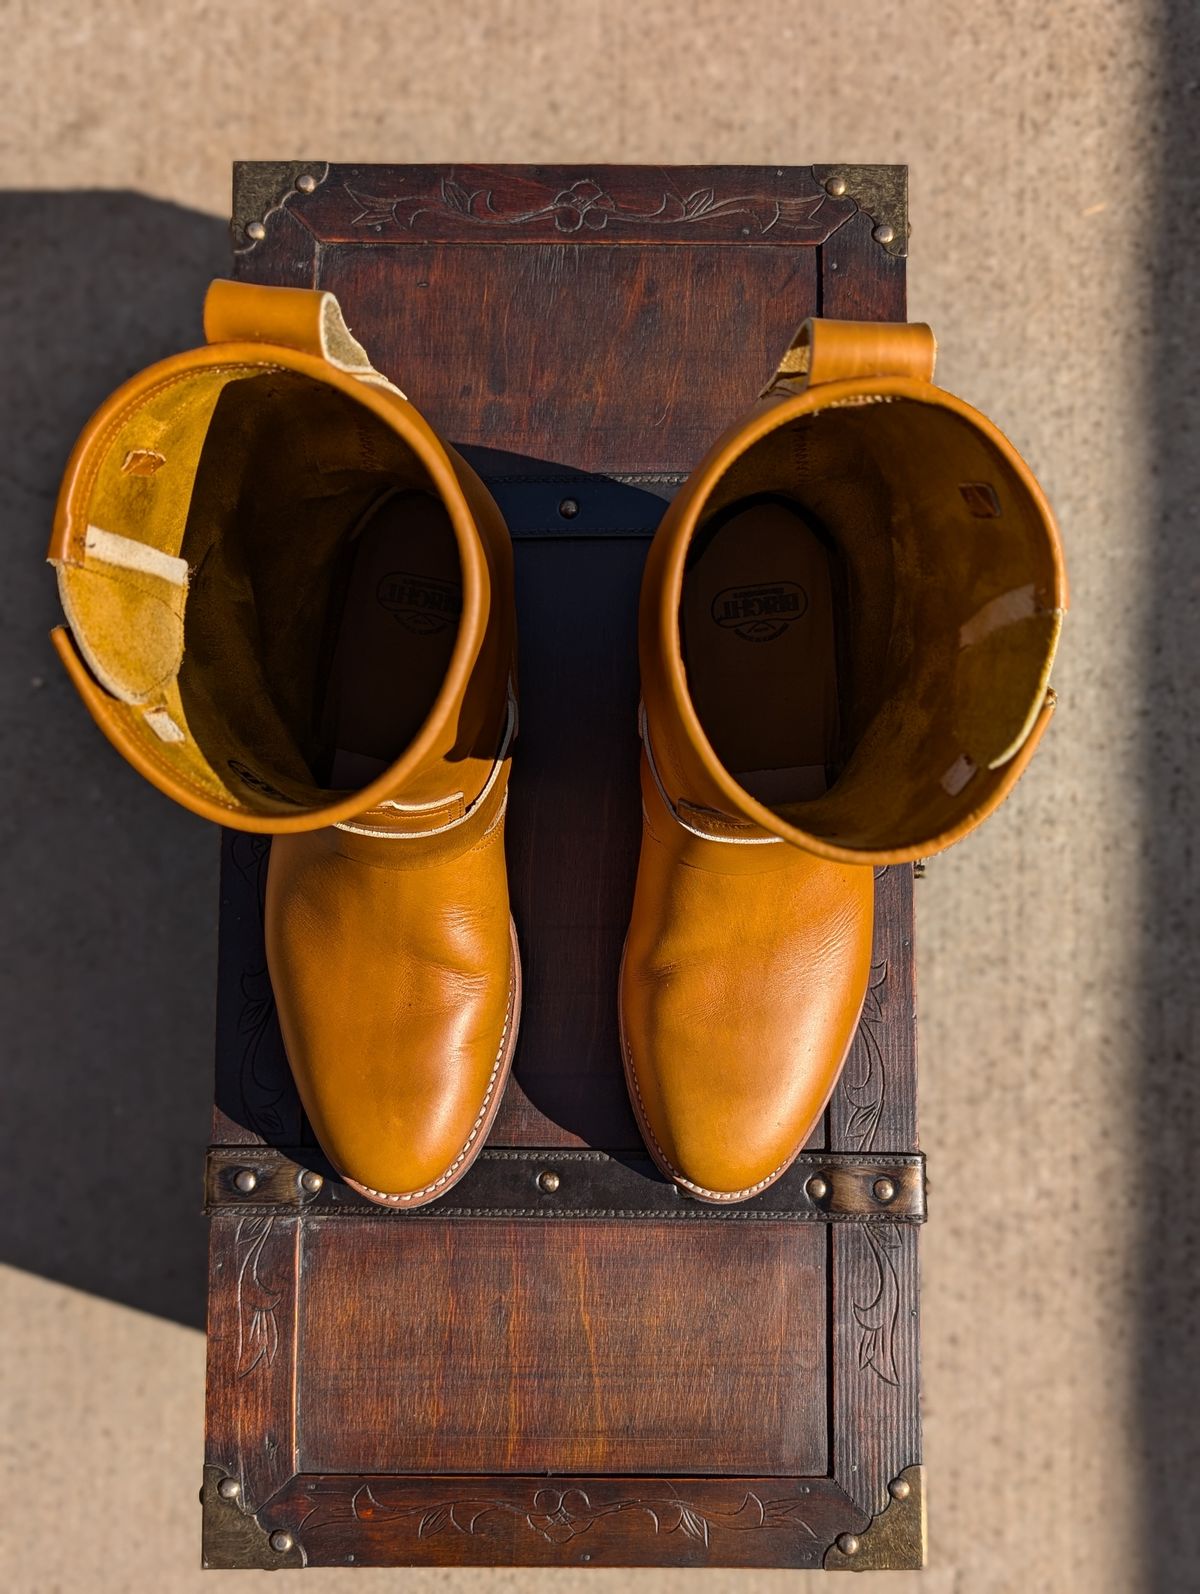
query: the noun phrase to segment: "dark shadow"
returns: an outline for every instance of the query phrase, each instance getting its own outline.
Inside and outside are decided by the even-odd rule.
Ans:
[[[1197,1583],[1200,1547],[1200,1207],[1195,1198],[1200,1161],[1200,1064],[1196,1050],[1200,984],[1200,894],[1197,795],[1200,785],[1200,721],[1195,699],[1200,653],[1200,449],[1195,434],[1200,391],[1200,272],[1194,232],[1200,194],[1196,156],[1196,82],[1200,75],[1200,14],[1190,0],[1167,0],[1159,21],[1161,68],[1153,84],[1162,134],[1157,227],[1143,244],[1150,271],[1155,319],[1149,365],[1150,430],[1154,460],[1148,565],[1151,577],[1147,632],[1142,640],[1145,695],[1140,707],[1143,755],[1143,889],[1138,1156],[1130,1162],[1132,1186],[1144,1217],[1140,1255],[1139,1432],[1129,1461],[1141,1474],[1144,1501],[1139,1554],[1154,1594],[1174,1594]]]
[[[73,441],[93,409],[126,377],[153,361],[200,342],[204,287],[231,266],[225,222],[125,191],[0,194],[4,252],[0,272],[0,343],[4,350],[0,419],[7,461],[0,726],[6,789],[1,814],[5,845],[5,948],[0,962],[6,1083],[2,1133],[6,1196],[0,1214],[0,1260],[197,1328],[204,1322],[206,1232],[201,1209],[204,1147],[208,1141],[212,1076],[217,834],[154,791],[103,741],[54,656],[46,633],[60,618],[53,574],[43,561],[59,480]]]
[[[132,372],[202,341],[201,309],[208,280],[232,269],[226,223],[130,192],[80,192],[0,195],[7,250],[0,271],[0,324],[6,354],[0,413],[14,478],[10,481],[0,726],[6,760],[7,944],[0,973],[8,1084],[2,1134],[8,1193],[0,1220],[0,1261],[195,1327],[204,1325],[206,1228],[201,1206],[213,1076],[214,1021],[219,1038],[218,1102],[233,1122],[282,1147],[310,1143],[283,1054],[261,944],[260,898],[269,845],[251,836],[226,836],[219,994],[214,994],[219,835],[152,789],[103,741],[54,656],[47,633],[62,617],[45,551],[61,474],[74,441],[92,411]],[[641,1148],[624,1089],[616,1030],[616,978],[638,849],[636,608],[642,558],[674,482],[618,483],[545,462],[474,450],[516,534],[522,661],[522,735],[513,781],[508,853],[515,914],[523,939],[526,1005],[514,1087],[492,1139],[536,1142],[550,1124],[635,1158]]]

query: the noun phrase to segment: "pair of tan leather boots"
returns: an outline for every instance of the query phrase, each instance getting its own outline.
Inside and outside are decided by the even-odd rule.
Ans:
[[[273,835],[266,901],[267,950],[285,1043],[304,1106],[328,1158],[358,1191],[387,1207],[415,1208],[449,1191],[481,1149],[503,1094],[518,1032],[522,979],[504,866],[504,812],[517,713],[511,543],[497,507],[476,475],[368,360],[329,293],[215,282],[205,304],[207,346],[146,369],[115,393],[86,426],[67,467],[50,549],[68,622],[54,642],[95,719],[122,755],[171,798],[222,825]],[[627,1085],[648,1149],[665,1175],[700,1201],[740,1202],[772,1184],[801,1150],[832,1090],[860,1016],[871,960],[874,867],[933,854],[973,828],[1005,797],[1028,760],[1053,710],[1048,680],[1067,595],[1058,535],[1041,491],[1012,447],[984,417],[932,384],[935,343],[927,326],[807,322],[756,407],[717,441],[672,502],[647,556],[640,612],[643,845],[618,994]]]

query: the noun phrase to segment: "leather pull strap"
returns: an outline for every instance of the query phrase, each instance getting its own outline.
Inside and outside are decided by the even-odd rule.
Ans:
[[[404,396],[387,378],[373,368],[364,348],[349,331],[335,295],[319,289],[274,288],[216,278],[207,291],[204,310],[205,337],[209,344],[229,342],[259,342],[294,349],[311,355],[364,382]]]
[[[931,383],[933,377],[937,345],[931,328],[925,323],[858,322],[811,318],[802,325],[779,364],[779,368],[763,395],[782,391],[798,392],[816,385],[834,381],[867,379],[885,376],[900,376]]]

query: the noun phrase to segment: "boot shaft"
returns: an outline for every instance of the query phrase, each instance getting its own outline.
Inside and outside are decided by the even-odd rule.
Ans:
[[[934,342],[927,326],[807,322],[754,409],[721,437],[672,502],[648,555],[640,612],[640,651],[647,737],[668,801],[784,838],[827,859],[866,864],[896,863],[936,852],[966,834],[1003,800],[1026,764],[1053,711],[1048,680],[1068,595],[1058,533],[1041,489],[1010,443],[985,417],[933,384]],[[820,722],[807,740],[828,741],[827,767],[754,762],[752,727],[771,713],[769,702],[730,702],[745,660],[807,610],[809,627],[820,625],[821,582],[835,665],[785,712]],[[726,574],[712,574],[700,608],[694,593],[701,561],[721,561],[716,539],[729,519],[748,509],[762,515],[791,513],[796,527],[788,551],[804,580],[767,565],[740,584],[729,573],[757,533],[745,516],[730,532]],[[785,547],[783,531],[767,528],[768,546]]]
[[[84,429],[64,476],[50,549],[69,626],[54,633],[55,645],[99,725],[135,767],[184,806],[234,828],[280,833],[310,830],[367,814],[384,831],[443,801],[468,810],[493,778],[507,726],[514,639],[511,548],[500,514],[480,480],[389,381],[373,370],[328,293],[217,282],[205,305],[208,345],[141,372],[110,398]],[[381,622],[446,632],[444,666],[403,709],[404,740],[356,778],[339,769],[330,742],[328,677],[338,662],[333,625],[348,573],[348,545],[371,517],[406,509],[423,518],[450,580],[428,582],[385,573],[376,598],[393,612]],[[413,682],[383,678],[368,682],[369,695],[402,703]]]

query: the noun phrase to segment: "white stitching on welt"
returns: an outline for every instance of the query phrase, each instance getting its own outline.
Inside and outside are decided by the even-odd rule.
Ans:
[[[755,1184],[733,1192],[722,1192],[708,1189],[689,1180],[676,1169],[659,1142],[649,1121],[645,1104],[641,1094],[631,1049],[626,1039],[624,1046],[628,1075],[633,1087],[641,1112],[642,1124],[672,1177],[680,1184],[702,1196],[719,1201],[733,1201],[745,1198],[764,1188],[782,1173],[792,1159],[787,1159],[762,1180]]]
[[[481,1108],[469,1135],[458,1156],[439,1178],[421,1189],[400,1194],[393,1194],[376,1190],[369,1186],[361,1185],[368,1193],[390,1203],[397,1204],[425,1196],[447,1182],[468,1154],[486,1114],[488,1105],[503,1058],[507,1035],[511,1024],[515,989],[515,969],[510,971],[506,1017],[498,1050]]]

